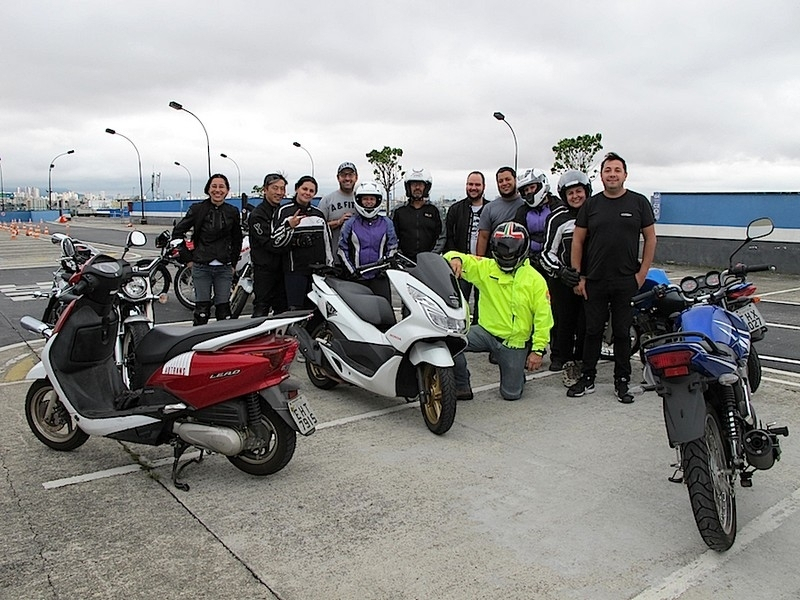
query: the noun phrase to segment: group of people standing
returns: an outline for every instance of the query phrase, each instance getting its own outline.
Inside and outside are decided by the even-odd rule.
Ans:
[[[551,352],[550,369],[558,372],[568,363],[582,363],[581,377],[566,392],[573,398],[593,392],[604,327],[610,315],[614,333],[616,397],[623,403],[634,401],[627,388],[631,377],[629,332],[632,318],[630,299],[640,287],[653,260],[656,242],[652,207],[643,195],[624,189],[628,165],[613,152],[604,158],[599,171],[604,190],[594,195],[588,175],[570,169],[559,178],[556,195],[552,194],[546,173],[530,168],[518,177],[513,167],[501,167],[495,174],[499,197],[487,202],[485,176],[477,170],[467,174],[466,197],[450,206],[444,221],[429,199],[433,179],[425,169],[412,170],[403,177],[407,202],[387,217],[382,214],[383,193],[375,182],[358,183],[357,166],[347,161],[337,168],[338,189],[323,197],[316,208],[311,202],[319,188],[312,175],[299,178],[290,203],[283,203],[288,182],[280,173],[269,173],[263,181],[263,201],[249,215],[248,226],[254,277],[253,317],[308,307],[312,265],[339,263],[351,273],[400,252],[413,261],[420,252],[441,252],[450,263],[466,300],[475,302],[466,351],[487,352],[500,368],[502,398],[514,400],[522,396],[526,370],[540,369],[548,344]],[[208,323],[213,303],[216,319],[230,318],[229,298],[232,279],[243,243],[239,211],[224,201],[231,189],[224,174],[214,174],[205,187],[208,200],[193,205],[173,230],[173,238],[183,238],[191,228],[194,242],[193,269],[196,300],[194,324]],[[457,395],[461,401],[473,398],[464,354],[455,357]],[[367,271],[359,281],[391,302],[388,279]],[[645,239],[640,261],[639,238]]]

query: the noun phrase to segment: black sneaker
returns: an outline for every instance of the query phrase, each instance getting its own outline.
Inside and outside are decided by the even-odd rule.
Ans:
[[[581,397],[588,394],[594,393],[595,387],[594,379],[584,375],[582,375],[575,384],[569,387],[567,391],[567,397]]]
[[[474,397],[473,393],[471,389],[467,388],[468,389],[458,390],[457,389],[456,396],[457,401],[465,401],[472,400]]]
[[[564,363],[561,361],[557,359],[553,359],[550,364],[548,368],[548,370],[554,372],[558,372],[562,371],[564,367]]]
[[[615,383],[615,395],[619,402],[625,404],[630,404],[634,402],[634,398],[632,394],[630,394],[627,381],[623,380],[617,380]]]

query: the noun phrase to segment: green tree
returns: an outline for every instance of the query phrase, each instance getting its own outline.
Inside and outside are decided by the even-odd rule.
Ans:
[[[555,159],[551,172],[555,174],[571,169],[575,169],[588,174],[591,178],[595,175],[589,172],[594,164],[594,158],[603,147],[601,142],[602,136],[600,132],[593,135],[587,134],[572,138],[565,138],[559,141],[552,149],[555,154]]]
[[[391,192],[395,185],[405,174],[399,162],[399,158],[403,156],[403,150],[399,148],[392,148],[388,146],[384,146],[382,150],[373,149],[365,155],[369,163],[373,165],[373,171],[376,180],[384,189],[386,193],[387,203],[387,212],[391,213]]]

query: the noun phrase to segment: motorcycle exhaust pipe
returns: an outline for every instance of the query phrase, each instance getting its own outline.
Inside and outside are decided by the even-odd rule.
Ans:
[[[775,450],[777,446],[769,432],[761,429],[754,429],[747,432],[744,437],[744,448],[747,460],[750,465],[760,470],[767,470],[773,466],[778,452],[780,452]]]
[[[173,432],[186,442],[196,447],[229,456],[236,456],[244,450],[245,440],[237,431],[224,427],[216,427],[194,423],[176,422],[173,427]]]

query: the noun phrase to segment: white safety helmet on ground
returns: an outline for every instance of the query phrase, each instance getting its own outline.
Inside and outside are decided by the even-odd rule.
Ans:
[[[383,195],[378,185],[373,182],[365,182],[358,185],[355,191],[355,207],[357,212],[366,219],[371,219],[377,216],[383,199]],[[376,198],[376,202],[375,206],[371,208],[367,208],[362,205],[362,198],[366,196],[372,196]]]
[[[550,190],[549,182],[545,173],[539,169],[532,168],[527,170],[517,178],[517,188],[526,204],[533,208],[540,206],[546,199]],[[534,191],[525,193],[524,188],[533,184],[536,185]]]

